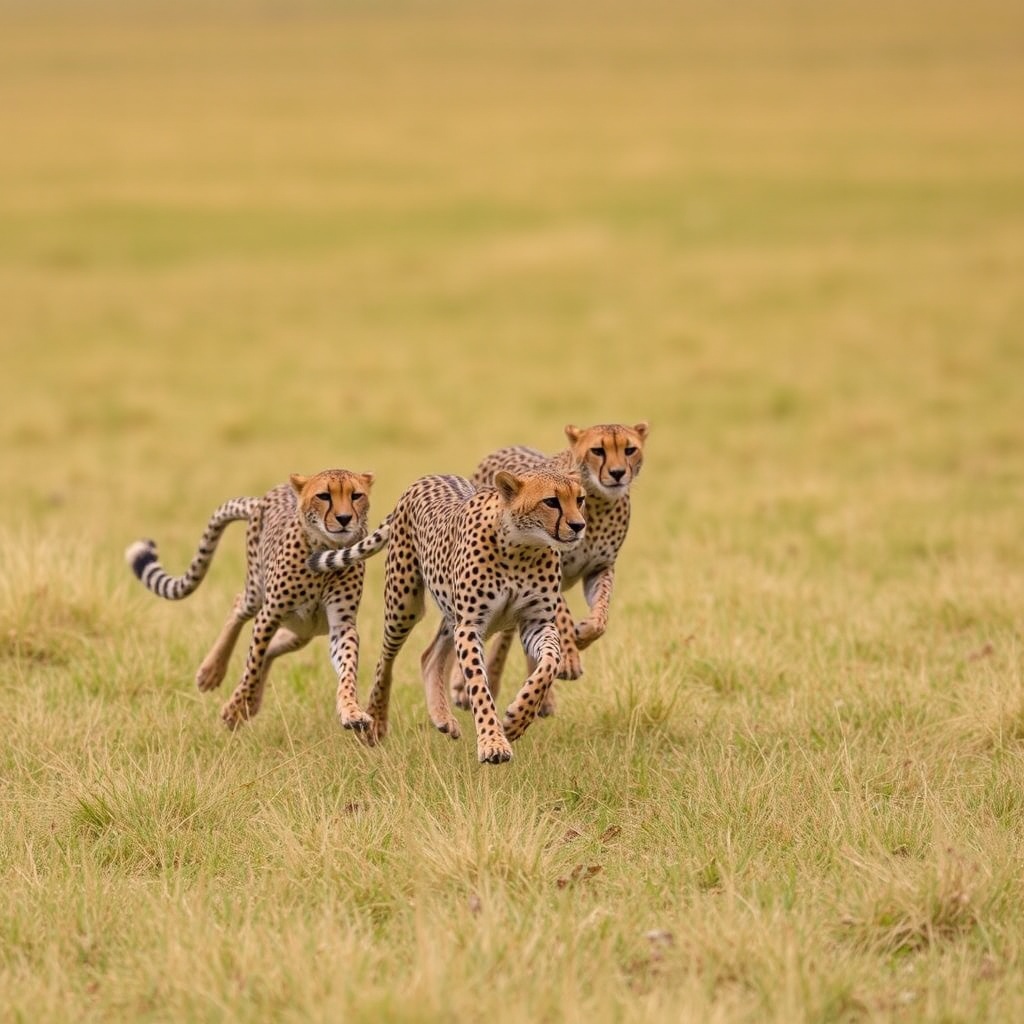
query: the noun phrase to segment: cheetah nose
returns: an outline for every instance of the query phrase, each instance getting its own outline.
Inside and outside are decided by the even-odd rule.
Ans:
[[[570,521],[568,524],[569,528],[576,534],[580,533],[585,527],[585,522],[579,521],[581,522]]]
[[[352,519],[352,514],[336,514],[335,517],[337,521],[342,527],[346,527]]]
[[[609,474],[616,482],[620,482],[625,475],[626,471],[625,469],[612,469],[614,470],[609,470]]]

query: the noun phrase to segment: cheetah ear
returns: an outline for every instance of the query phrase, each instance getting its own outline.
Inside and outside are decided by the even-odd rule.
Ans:
[[[579,439],[583,432],[581,429],[572,424],[567,424],[564,429],[564,432],[570,443],[575,444]]]
[[[646,440],[649,430],[649,423],[646,421],[641,421],[633,426],[633,430],[642,440]]]
[[[523,482],[520,478],[509,472],[504,470],[498,472],[495,477],[495,486],[506,504],[510,504],[520,492],[523,486]]]
[[[303,489],[308,481],[308,477],[297,474],[291,474],[289,478],[291,486],[297,495],[301,495]]]
[[[363,483],[364,487],[368,490],[372,487],[375,479],[375,474],[367,472],[366,473],[359,474],[359,478]]]

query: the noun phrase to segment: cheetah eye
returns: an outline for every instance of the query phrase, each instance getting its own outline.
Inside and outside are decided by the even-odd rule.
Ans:
[[[584,495],[577,498],[577,504],[579,508],[583,508],[585,503],[585,499]]]
[[[329,492],[319,492],[314,496],[318,499],[327,503],[331,503],[331,496]]]
[[[550,508],[555,509],[560,507],[559,501],[557,497],[551,497],[543,499],[543,504]]]
[[[364,497],[364,494],[361,492],[353,492],[350,499],[354,502]]]
[[[631,456],[635,454],[638,450],[636,446],[627,446],[624,450],[625,456]]]
[[[599,445],[594,447],[590,448],[590,452],[596,456],[604,458],[605,454],[605,449]]]

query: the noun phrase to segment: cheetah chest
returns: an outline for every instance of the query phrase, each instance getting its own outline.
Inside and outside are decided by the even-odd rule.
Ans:
[[[553,613],[554,601],[560,589],[559,572],[557,556],[549,556],[534,565],[522,567],[501,578],[495,598],[489,604],[488,634],[515,627],[524,620]]]
[[[318,592],[315,597],[311,591],[300,597],[282,620],[282,624],[297,634],[304,636],[313,636],[326,634],[328,630],[328,621],[322,597]]]
[[[487,636],[515,627],[519,622],[525,609],[527,602],[523,601],[520,595],[510,590],[506,590],[499,594],[486,610],[488,614],[486,619],[485,632]]]
[[[450,621],[476,621],[482,625],[486,635],[516,627],[523,619],[535,617],[547,604],[552,604],[559,590],[559,569],[557,559],[551,552],[540,557],[514,558],[504,561],[499,557],[482,567],[478,560],[470,565],[463,563],[450,587],[438,587],[434,592],[435,598]]]

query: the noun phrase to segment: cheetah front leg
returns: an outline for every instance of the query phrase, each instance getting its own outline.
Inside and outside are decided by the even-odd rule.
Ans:
[[[491,696],[496,700],[500,691],[501,681],[507,659],[514,637],[514,629],[501,631],[492,642],[486,657],[486,673]],[[463,710],[470,710],[471,704],[465,686],[465,681],[460,670],[456,669],[452,676],[451,692],[454,705]]]
[[[442,619],[434,638],[421,657],[421,668],[426,694],[428,714],[434,726],[454,740],[460,738],[460,729],[452,713],[447,694],[448,681],[452,674],[455,656],[452,634],[446,620]]]
[[[491,694],[485,669],[485,654],[483,642],[483,629],[481,623],[460,623],[454,631],[455,650],[473,712],[477,739],[477,754],[480,762],[495,764],[509,761],[512,756],[511,746],[498,719],[498,713]]]
[[[560,645],[558,629],[552,620],[529,620],[522,623],[520,630],[523,645],[535,665],[514,700],[506,710],[503,723],[506,736],[513,741],[520,737],[536,716],[546,700],[560,660]]]
[[[576,625],[575,632],[576,644],[579,650],[583,650],[603,635],[607,627],[610,603],[614,580],[614,566],[607,566],[583,580],[584,595],[590,610],[588,617]]]
[[[575,627],[572,614],[563,596],[559,595],[555,616],[555,624],[559,634],[560,650],[559,664],[555,675],[555,679],[573,680],[579,678],[584,674],[575,637]],[[536,713],[541,717],[550,717],[555,715],[557,707],[554,685],[550,685]],[[532,674],[537,668],[537,660],[527,654],[527,674]]]
[[[555,695],[556,689],[553,681],[552,684],[548,689],[547,693],[540,705],[537,712],[538,716],[543,718],[555,716],[557,708],[557,703]],[[536,669],[537,663],[534,658],[527,656],[526,663],[527,675],[531,675]],[[555,679],[559,678],[556,673]]]
[[[245,668],[242,679],[221,711],[221,719],[228,728],[234,729],[254,716],[259,710],[266,678],[265,664],[269,648],[280,623],[280,613],[270,611],[265,605],[256,616]]]

